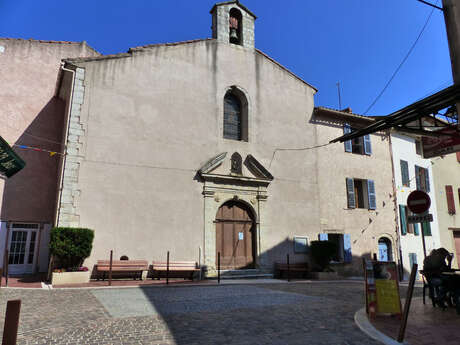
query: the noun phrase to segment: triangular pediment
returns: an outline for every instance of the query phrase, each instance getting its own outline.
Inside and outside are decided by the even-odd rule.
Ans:
[[[272,175],[252,154],[240,155],[237,151],[230,156],[227,152],[223,152],[209,159],[198,171],[199,175],[205,179],[217,179],[247,181],[258,181],[266,183],[274,179]]]

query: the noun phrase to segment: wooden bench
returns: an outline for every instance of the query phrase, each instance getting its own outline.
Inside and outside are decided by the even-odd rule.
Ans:
[[[288,264],[284,263],[275,263],[275,276],[282,278],[283,274],[283,272],[286,272],[286,276],[288,271],[291,273],[297,272],[295,273],[302,273],[302,277],[306,277],[307,273],[310,271],[308,263],[304,262],[305,263],[290,263],[288,269]]]
[[[133,273],[134,280],[138,274],[139,279],[142,279],[142,271],[148,271],[148,264],[147,260],[112,260],[112,272],[121,273]],[[98,272],[102,272],[102,279],[104,280],[110,269],[110,260],[98,260],[96,265],[96,269],[98,273],[97,277],[98,281],[100,277]]]
[[[190,277],[191,280],[193,280],[194,273],[201,271],[196,262],[192,261],[182,261],[178,262],[170,261],[169,264],[169,273],[168,278],[176,278],[178,277],[186,279]],[[162,277],[167,277],[167,262],[158,262],[154,261],[152,264],[152,279],[156,278],[160,279]]]

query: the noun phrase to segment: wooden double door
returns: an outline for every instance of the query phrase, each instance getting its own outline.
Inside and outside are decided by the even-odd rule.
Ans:
[[[237,201],[230,201],[221,206],[217,213],[216,222],[216,268],[217,264],[218,253],[220,252],[221,262],[220,261],[221,269],[235,269],[254,268],[255,246],[255,222],[251,210],[244,204]]]

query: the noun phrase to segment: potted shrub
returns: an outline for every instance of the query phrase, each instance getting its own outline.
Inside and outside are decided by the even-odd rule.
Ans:
[[[334,272],[330,267],[330,263],[337,251],[337,247],[335,243],[330,241],[312,241],[310,245],[310,251],[313,263],[313,268],[312,277],[317,279],[326,280],[333,279],[337,279],[337,272]]]
[[[53,260],[53,270],[51,282],[54,285],[85,283],[89,282],[90,274],[88,268],[82,266],[85,259],[90,256],[92,248],[92,244],[94,237],[94,231],[89,229],[83,228],[56,227],[51,230],[50,241],[50,250]]]

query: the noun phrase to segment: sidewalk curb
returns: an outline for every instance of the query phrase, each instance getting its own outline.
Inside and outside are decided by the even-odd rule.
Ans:
[[[379,331],[371,324],[367,317],[366,312],[364,307],[355,313],[354,318],[356,325],[366,334],[370,337],[386,345],[410,345],[406,342],[400,343],[390,337]]]

